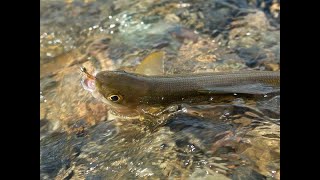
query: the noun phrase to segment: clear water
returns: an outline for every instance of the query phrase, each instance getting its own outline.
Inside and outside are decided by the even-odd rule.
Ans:
[[[40,83],[40,136],[40,179],[221,179],[280,179],[280,95],[269,96],[253,99],[236,98],[231,102],[196,104],[189,104],[189,110],[182,109],[172,114],[160,125],[155,117],[147,117],[145,121],[108,118],[108,107],[91,96],[80,84],[81,75],[79,67],[84,66],[91,72],[95,71],[120,69],[129,71],[134,69],[146,55],[155,50],[166,51],[165,71],[168,75],[187,72],[209,72],[253,69],[278,71],[280,59],[280,20],[278,3],[266,1],[237,1],[209,0],[180,1],[152,0],[130,1],[121,0],[47,1],[42,0],[40,8],[40,62],[41,66]]]

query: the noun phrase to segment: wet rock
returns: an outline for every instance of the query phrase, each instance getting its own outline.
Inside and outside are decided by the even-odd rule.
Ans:
[[[117,0],[113,1],[113,9],[117,11],[120,11],[122,9],[127,9],[131,6],[137,3],[136,1],[132,1],[120,0]]]
[[[268,179],[264,176],[251,169],[247,167],[241,167],[237,168],[235,172],[232,176],[232,179],[235,180],[244,180],[242,179],[249,180],[264,180]]]
[[[190,40],[194,42],[194,43],[197,42],[199,36],[196,34],[190,29],[185,28],[177,26],[172,28],[168,31],[173,37],[177,39],[181,42],[183,42],[185,40]]]
[[[72,125],[69,125],[70,127],[69,133],[74,134],[78,137],[82,137],[86,135],[87,133],[88,127],[90,127],[87,121],[83,119],[81,119],[75,122],[69,123]]]
[[[40,92],[42,93],[41,95],[44,101],[45,97],[44,95],[49,91],[50,91],[58,86],[59,83],[53,78],[52,77],[49,77],[41,79],[40,84]]]
[[[188,144],[193,144],[195,148],[194,149],[195,152],[201,149],[203,150],[208,148],[208,150],[210,149],[212,144],[220,139],[215,137],[221,133],[223,133],[233,128],[233,127],[227,124],[223,124],[220,122],[211,122],[203,118],[195,117],[182,114],[175,116],[168,120],[166,126],[170,128],[170,130],[174,132],[178,135],[176,141],[176,146],[184,147]],[[204,138],[206,137],[212,137],[210,138]]]
[[[85,91],[81,85],[80,80],[81,76],[80,71],[78,66],[74,66],[63,69],[59,69],[56,75],[50,78],[43,79],[41,85],[44,90],[42,94],[45,97],[46,101],[41,104],[41,117],[50,120],[56,120],[61,121],[64,127],[68,127],[68,124],[79,119],[84,118],[88,124],[93,125],[97,123],[106,119],[108,109],[104,104],[97,101],[89,94]],[[55,82],[56,86],[47,86],[51,82]],[[86,68],[91,69],[88,63],[85,62]]]
[[[55,133],[51,135],[44,138],[40,141],[40,174],[49,176],[51,179],[55,177],[61,168],[66,168],[70,165],[70,161],[72,157],[71,155],[73,151],[71,146],[67,146],[68,141],[67,137],[65,133]]]
[[[228,25],[231,17],[232,17],[236,9],[237,11],[237,5],[233,6],[231,6],[225,5],[228,3],[223,3],[223,1],[199,1],[196,3],[192,4],[191,8],[190,9],[187,13],[182,14],[182,18],[186,20],[182,21],[182,22],[191,27],[196,28],[201,32],[211,34],[215,31],[217,30],[221,30],[226,26]],[[197,12],[201,12],[200,14]],[[233,8],[236,7],[235,9]],[[201,20],[203,19],[204,21]]]
[[[59,56],[57,56],[49,62],[42,64],[40,71],[40,78],[51,77],[61,72],[76,60],[79,55],[80,55],[78,51],[73,51]],[[53,82],[54,84],[53,80],[51,83]]]
[[[41,119],[45,119],[45,118],[47,114],[47,110],[44,106],[40,104],[40,121]]]
[[[163,22],[158,24],[142,24],[140,23],[134,24],[127,28],[123,28],[108,44],[108,48],[104,50],[103,49],[94,55],[94,57],[99,63],[99,69],[106,70],[111,70],[124,68],[137,65],[137,61],[141,60],[141,58],[149,52],[154,49],[169,48],[175,48],[176,44],[172,42],[172,38],[168,32],[172,27],[172,25]]]
[[[267,99],[263,101],[259,101],[257,104],[259,109],[264,112],[267,116],[274,118],[280,118],[280,96],[274,96],[273,98]]]
[[[69,180],[74,177],[74,170],[73,172],[74,166],[68,168],[64,168],[60,169],[60,170],[57,175],[55,179],[58,179]]]
[[[40,140],[47,136],[48,135],[59,130],[60,126],[60,122],[56,120],[51,120],[44,119],[40,120]]]
[[[262,50],[261,50],[257,47],[252,47],[248,48],[240,48],[235,51],[238,53],[239,57],[243,58],[246,62],[247,66],[252,67],[256,66],[258,62],[262,59],[266,58],[266,55],[262,54]]]
[[[248,118],[244,117],[242,117],[233,121],[234,123],[241,124],[241,126],[247,126],[251,124],[252,120]]]
[[[253,162],[257,168],[256,171],[265,176],[269,177],[273,176],[272,172],[281,169],[278,163],[280,160],[280,126],[276,125],[262,126],[247,133],[246,136],[251,136],[256,138],[250,138],[250,147],[244,148],[245,150],[240,154],[244,155],[251,160],[252,164]]]
[[[270,7],[270,11],[274,19],[275,18],[279,18],[280,16],[280,3],[278,2],[274,2]]]
[[[183,43],[179,51],[177,56],[173,59],[169,59],[165,64],[165,71],[166,71],[171,74],[172,73],[173,74],[185,72],[189,71],[193,72],[200,69],[213,69],[212,65],[213,66],[217,64],[211,63],[215,61],[219,58],[215,53],[215,50],[217,46],[215,43],[206,38],[199,38],[197,42],[196,43],[192,42],[187,42]],[[166,67],[170,68],[166,70]]]
[[[100,15],[102,11],[106,12],[110,12],[110,6],[103,6],[104,2],[97,2],[99,1],[92,2],[84,1],[86,2],[74,1],[73,3],[53,1],[40,1],[40,12],[41,16],[40,23],[40,57],[41,61],[50,61],[50,59],[60,55],[73,49],[80,44],[87,38],[87,34],[84,33],[86,30],[96,26],[99,22],[101,20]]]
[[[258,8],[264,11],[268,16],[272,17],[271,19],[270,17],[270,21],[275,21],[279,26],[280,20],[280,0],[272,0],[274,1],[266,0],[252,0],[254,1],[250,1],[249,4],[250,5],[254,7]]]
[[[266,70],[275,71],[279,71],[280,69],[280,65],[279,64],[271,63],[267,63],[265,64]]]
[[[208,180],[229,180],[231,179],[221,174],[212,172],[213,173],[209,174],[208,173],[206,170],[197,168],[191,175],[191,177],[187,179],[194,180],[203,180],[201,179]]]
[[[174,14],[167,14],[164,19],[168,21],[169,22],[174,23],[178,23],[180,20],[180,18]]]
[[[111,139],[118,134],[118,129],[110,122],[103,122],[101,123],[100,123],[91,130],[88,135],[92,141],[94,141],[98,143],[99,144],[103,144],[107,143],[108,140]]]
[[[255,13],[251,13],[243,17],[244,18],[234,20],[230,25],[231,29],[229,33],[229,39],[228,44],[231,49],[235,49],[236,53],[243,59],[244,59],[249,67],[254,67],[264,63],[262,62],[275,63],[279,63],[280,61],[279,51],[280,41],[280,36],[279,31],[269,31],[270,27],[271,27],[267,18],[265,14],[261,11],[255,11]]]
[[[280,170],[276,172],[275,177],[276,180],[280,180]]]

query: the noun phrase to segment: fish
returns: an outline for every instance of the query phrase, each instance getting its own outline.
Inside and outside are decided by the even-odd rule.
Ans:
[[[141,68],[137,68],[137,72],[128,72],[120,70],[112,71],[103,71],[99,72],[94,76],[90,74],[84,69],[81,69],[86,75],[83,85],[85,89],[90,91],[94,97],[105,103],[117,114],[141,114],[141,109],[149,106],[158,107],[167,107],[174,104],[185,103],[191,103],[212,100],[220,101],[224,98],[234,97],[236,95],[252,96],[280,93],[280,71],[245,71],[223,72],[181,74],[167,75],[160,73],[164,73],[158,70],[159,74],[146,74],[151,72],[148,68],[145,75]],[[153,61],[151,57],[155,57],[159,62],[163,62],[163,53],[155,52],[143,60],[141,64],[146,67],[146,61]]]

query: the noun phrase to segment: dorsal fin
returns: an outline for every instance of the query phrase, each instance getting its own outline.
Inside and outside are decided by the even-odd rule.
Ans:
[[[135,71],[135,73],[139,74],[148,75],[163,75],[164,73],[164,62],[165,52],[163,51],[155,51],[157,52],[153,52],[145,57],[137,67]]]

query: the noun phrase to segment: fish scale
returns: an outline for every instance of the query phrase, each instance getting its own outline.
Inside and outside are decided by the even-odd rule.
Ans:
[[[224,100],[235,94],[256,95],[264,95],[269,93],[280,92],[280,72],[266,71],[249,71],[227,72],[204,73],[198,74],[157,75],[150,76],[122,71],[101,71],[96,76],[96,84],[97,90],[105,99],[111,95],[118,95],[122,97],[121,101],[117,102],[108,102],[111,106],[135,108],[140,105],[169,105],[173,103],[180,103],[184,100],[190,102],[204,101],[209,99]]]
[[[261,71],[257,72],[251,71],[245,72],[239,71],[241,72],[233,72],[213,73],[197,74],[181,75],[159,76],[150,76],[145,78],[151,88],[151,92],[155,92],[157,94],[166,91],[167,93],[174,92],[190,91],[194,91],[205,88],[218,87],[222,87],[226,86],[235,85],[251,84],[260,83],[272,86],[280,86],[280,72],[275,72]]]

